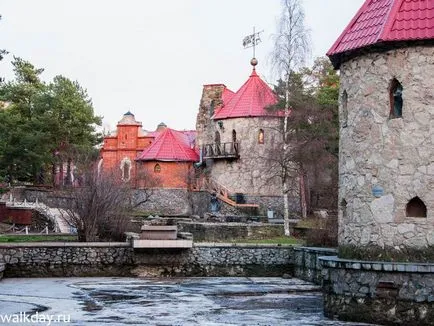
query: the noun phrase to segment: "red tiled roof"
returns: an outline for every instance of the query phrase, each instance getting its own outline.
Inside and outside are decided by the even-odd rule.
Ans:
[[[183,161],[194,162],[199,161],[199,156],[195,149],[192,148],[194,139],[192,139],[195,133],[191,131],[180,132],[169,128],[167,128],[160,133],[153,143],[140,154],[136,160],[170,161]]]
[[[223,103],[228,103],[231,98],[232,98],[235,93],[236,92],[234,92],[229,89],[225,87],[222,94],[222,99]]]
[[[341,60],[336,56],[355,50],[381,43],[388,42],[423,40],[434,39],[434,0],[366,0],[363,5],[327,54],[334,61],[335,65],[339,66]]]
[[[278,100],[277,97],[268,85],[259,77],[254,68],[249,78],[241,88],[236,93],[231,95],[229,92],[222,94],[223,106],[214,114],[213,119],[221,119],[241,117],[249,117],[268,116],[273,115],[265,109],[267,107],[271,105],[276,104]],[[228,99],[227,103],[224,99]]]

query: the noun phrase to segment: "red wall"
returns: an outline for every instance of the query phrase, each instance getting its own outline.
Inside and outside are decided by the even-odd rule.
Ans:
[[[189,176],[193,169],[192,162],[169,162],[149,161],[144,162],[138,162],[138,174],[137,187],[140,188],[146,187],[149,185],[142,179],[146,179],[146,177],[155,178],[157,182],[156,187],[171,188],[188,188],[188,182]],[[161,172],[157,173],[154,170],[157,163],[160,166]]]
[[[151,144],[154,138],[146,136],[139,136],[139,132],[141,127],[140,125],[117,125],[117,136],[108,136],[104,138],[103,148],[101,150],[101,156],[103,160],[103,165],[102,167],[104,171],[112,171],[112,173],[120,179],[122,178],[121,161],[126,157],[130,159],[131,163],[131,175],[130,180],[132,181],[136,179],[136,168],[135,159],[141,152]]]
[[[26,225],[31,225],[32,221],[33,211],[30,209],[8,207],[7,208],[5,203],[0,203],[0,222],[12,223]]]

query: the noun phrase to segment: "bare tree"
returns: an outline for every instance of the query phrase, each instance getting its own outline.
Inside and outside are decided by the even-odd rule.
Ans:
[[[280,165],[281,171],[280,176],[282,184],[282,191],[284,206],[284,225],[285,235],[290,236],[289,225],[289,207],[288,194],[290,190],[289,180],[294,177],[289,172],[293,169],[288,169],[286,160],[287,154],[290,149],[289,134],[291,132],[288,125],[288,120],[291,112],[290,99],[290,91],[291,74],[304,63],[305,59],[310,51],[310,40],[309,33],[304,24],[305,15],[300,0],[282,0],[282,11],[278,26],[278,32],[274,38],[274,49],[272,53],[272,63],[279,75],[281,80],[285,81],[284,112],[285,112],[283,124],[283,139],[282,150],[284,159]],[[304,191],[300,191],[300,199],[302,216],[306,218],[306,200]],[[303,178],[303,174],[299,174],[301,188],[304,189]]]
[[[98,173],[95,169],[91,169],[84,174],[84,187],[70,188],[69,199],[63,212],[63,217],[69,224],[77,229],[78,236],[80,241],[122,240],[129,221],[129,217],[132,210],[131,199],[131,189],[128,184],[115,179],[112,173]]]
[[[155,190],[161,187],[161,179],[158,174],[151,170],[151,166],[146,166],[142,163],[138,163],[136,166],[137,168],[135,184],[136,189],[133,203],[133,208],[136,208],[150,201],[155,194]]]

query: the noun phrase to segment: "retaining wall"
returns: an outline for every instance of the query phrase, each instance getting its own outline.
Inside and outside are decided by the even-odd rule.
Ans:
[[[195,241],[204,242],[202,241],[210,242],[249,238],[250,239],[260,239],[280,236],[284,236],[284,229],[282,224],[233,223],[219,223],[197,222],[177,222],[180,231],[192,233]]]
[[[336,249],[327,248],[305,247],[294,247],[294,276],[301,279],[320,285],[322,282],[322,266],[319,257],[326,256],[334,256],[338,253]]]
[[[4,262],[6,266],[4,277],[40,277],[63,276],[194,276],[281,276],[285,274],[292,274],[293,260],[293,246],[263,245],[203,244],[197,245],[190,249],[133,249],[129,243],[53,243],[36,243],[4,244],[0,245],[0,263]]]
[[[324,312],[327,317],[341,320],[372,323],[386,325],[434,325],[434,264],[361,261],[340,259],[336,257],[321,257],[323,282],[324,302]]]

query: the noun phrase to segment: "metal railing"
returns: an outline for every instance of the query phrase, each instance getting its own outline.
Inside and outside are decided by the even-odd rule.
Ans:
[[[228,143],[218,143],[208,144],[204,145],[202,149],[203,151],[203,158],[205,159],[210,158],[217,159],[221,158],[222,159],[231,159],[238,158],[239,156],[239,143],[237,142],[230,142]]]

